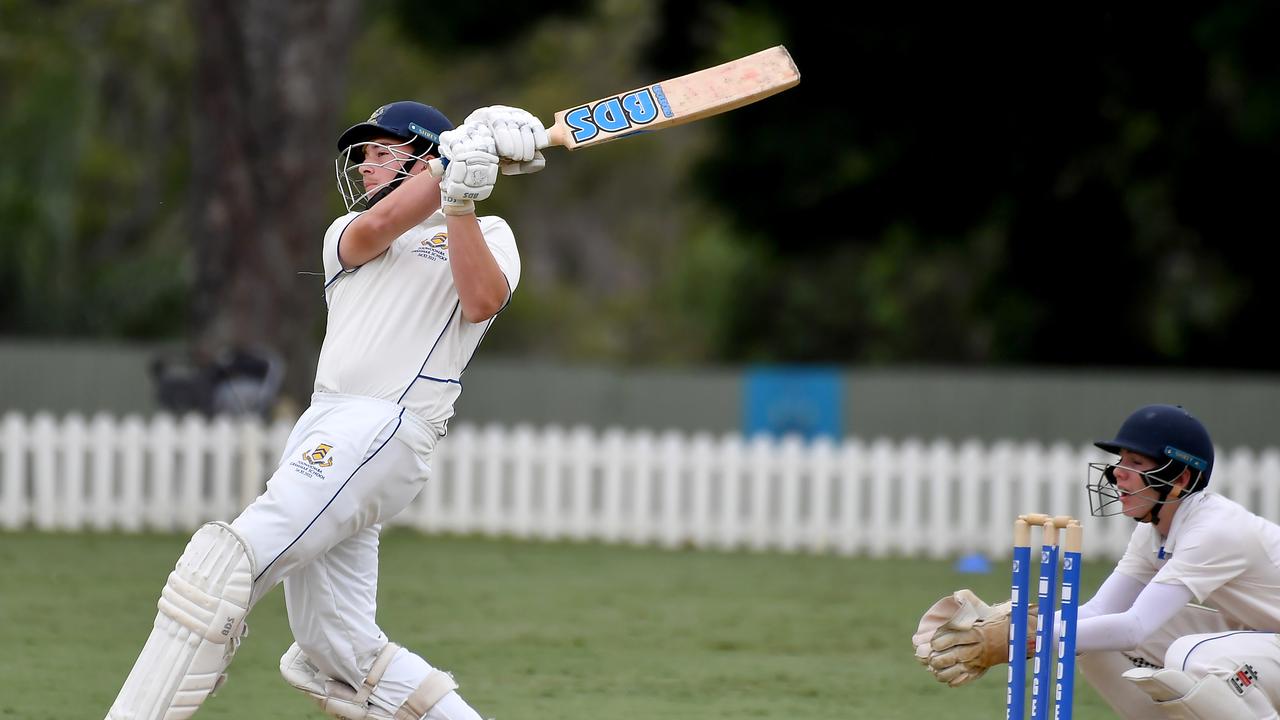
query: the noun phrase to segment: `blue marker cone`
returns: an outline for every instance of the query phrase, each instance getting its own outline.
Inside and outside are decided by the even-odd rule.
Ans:
[[[972,553],[961,557],[957,560],[954,566],[954,571],[964,574],[988,574],[991,570],[991,566],[989,561],[986,556],[980,553]]]

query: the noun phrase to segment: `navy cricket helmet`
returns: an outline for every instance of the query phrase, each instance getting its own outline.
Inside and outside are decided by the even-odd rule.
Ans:
[[[412,142],[419,152],[430,151],[434,153],[439,142],[439,135],[455,127],[444,114],[434,107],[413,101],[397,101],[382,106],[373,112],[368,121],[354,125],[343,132],[337,143],[339,152],[345,154],[348,148],[378,137],[389,136]]]
[[[413,101],[398,101],[378,107],[367,121],[348,128],[338,139],[338,155],[335,159],[335,169],[339,190],[349,211],[371,207],[411,176],[411,170],[429,153],[439,156],[438,146],[440,134],[454,127],[444,114],[433,107]],[[379,164],[384,167],[389,166],[395,171],[395,179],[379,186],[367,188],[362,178],[366,154],[364,149],[379,137],[402,141],[392,146],[385,146],[394,151],[394,158]]]
[[[1114,439],[1094,442],[1098,448],[1117,455],[1126,450],[1148,457],[1157,462],[1164,461],[1163,465],[1153,470],[1143,471],[1127,468],[1131,472],[1139,472],[1147,488],[1155,488],[1158,495],[1144,517],[1133,517],[1138,522],[1159,523],[1162,506],[1178,499],[1183,495],[1201,491],[1207,486],[1214,462],[1214,448],[1210,437],[1203,424],[1181,406],[1156,404],[1145,406],[1132,413],[1121,426]],[[1087,484],[1091,515],[1099,517],[1125,513],[1123,497],[1133,491],[1125,492],[1118,487],[1115,471],[1122,466],[1117,463],[1088,463],[1092,476]],[[1193,479],[1184,492],[1171,497],[1175,481],[1189,468]]]
[[[1096,447],[1117,455],[1122,450],[1129,450],[1157,460],[1165,458],[1179,462],[1202,474],[1194,490],[1202,489],[1208,482],[1214,463],[1214,446],[1205,426],[1182,406],[1155,404],[1140,408],[1125,420],[1113,440],[1095,442]]]

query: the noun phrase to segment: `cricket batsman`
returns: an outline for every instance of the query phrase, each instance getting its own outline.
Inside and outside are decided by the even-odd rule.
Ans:
[[[177,720],[190,717],[217,687],[246,631],[245,617],[265,594],[282,581],[293,642],[279,662],[285,681],[335,717],[350,720],[481,720],[478,714],[458,693],[453,677],[384,635],[375,619],[380,529],[418,495],[430,473],[430,460],[462,389],[460,376],[519,281],[521,265],[512,230],[500,217],[477,217],[475,204],[489,197],[499,174],[533,173],[543,167],[544,125],[524,110],[499,106],[477,110],[457,129],[438,109],[416,102],[400,100],[379,107],[367,121],[350,127],[337,141],[336,178],[349,212],[334,220],[323,238],[324,296],[329,312],[310,407],[301,415],[265,491],[231,523],[211,522],[196,531],[163,587],[152,631],[108,714],[108,720]],[[425,172],[429,160],[441,156],[449,161],[442,179]],[[449,577],[423,579],[447,586]]]
[[[1092,516],[1125,515],[1137,523],[1122,558],[1094,596],[1079,608],[1076,643],[1078,666],[1091,686],[1126,720],[1279,720],[1280,696],[1280,527],[1224,497],[1207,490],[1214,465],[1214,446],[1204,425],[1181,405],[1151,405],[1137,409],[1123,423],[1113,439],[1094,443],[1118,459],[1108,463],[1091,463],[1088,489]],[[1009,658],[1010,602],[989,607],[968,590],[961,590],[935,604],[922,619],[913,641],[917,657],[939,681],[952,686],[966,685]]]

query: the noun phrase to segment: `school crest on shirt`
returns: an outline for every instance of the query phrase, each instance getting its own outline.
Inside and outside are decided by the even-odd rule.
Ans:
[[[321,442],[313,449],[304,451],[301,456],[301,460],[295,460],[291,464],[295,469],[304,474],[316,478],[323,477],[324,469],[332,467],[334,459],[333,446]]]
[[[441,261],[447,261],[448,237],[446,232],[439,232],[427,238],[421,239],[412,251],[416,255],[430,260]]]

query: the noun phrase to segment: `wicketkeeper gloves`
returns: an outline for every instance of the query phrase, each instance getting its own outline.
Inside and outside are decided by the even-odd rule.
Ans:
[[[954,687],[966,684],[980,677],[992,666],[1008,662],[1011,602],[1007,601],[990,607],[969,589],[962,589],[936,602],[923,616],[912,639],[917,660],[927,667],[937,680]],[[1029,608],[1028,637],[1033,640],[1037,609],[1033,606]],[[1028,643],[1028,658],[1033,648]]]

